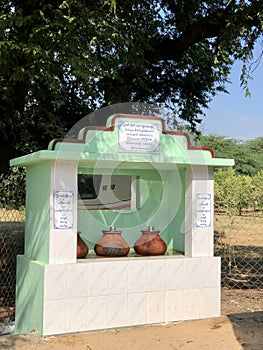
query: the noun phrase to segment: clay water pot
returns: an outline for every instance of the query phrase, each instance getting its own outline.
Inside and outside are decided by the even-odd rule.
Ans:
[[[167,248],[167,246],[163,239],[159,236],[160,231],[155,231],[153,226],[149,226],[148,230],[143,230],[141,235],[134,245],[134,249],[137,254],[147,256],[162,255],[166,252]]]
[[[80,232],[77,232],[77,258],[80,259],[78,258],[83,258],[87,255],[89,250],[88,246],[82,239],[80,235]]]
[[[126,241],[123,239],[121,235],[122,231],[117,231],[115,226],[111,226],[109,230],[105,230],[101,232],[103,232],[103,236],[97,243],[94,248],[95,253],[99,256],[118,257],[127,256],[130,250],[130,248]]]

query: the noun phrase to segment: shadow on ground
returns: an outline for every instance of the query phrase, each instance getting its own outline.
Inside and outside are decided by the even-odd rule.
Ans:
[[[232,314],[226,315],[231,321],[236,338],[244,350],[263,350],[263,311],[257,311],[259,312],[241,313]]]

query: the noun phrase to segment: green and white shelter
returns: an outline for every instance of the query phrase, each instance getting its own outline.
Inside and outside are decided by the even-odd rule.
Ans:
[[[11,160],[11,166],[25,166],[27,171],[26,202],[25,253],[17,257],[17,280],[15,332],[20,333],[37,332],[44,336],[67,333],[213,317],[220,316],[220,257],[213,257],[213,167],[234,166],[233,159],[216,159],[211,149],[191,146],[188,134],[167,130],[163,118],[146,116],[117,114],[109,117],[105,127],[87,127],[79,132],[78,139],[57,139],[52,141],[47,150],[43,150]],[[109,226],[116,226],[131,248],[128,257],[108,258],[99,258],[93,252],[94,245]],[[132,249],[134,243],[148,226],[154,226],[169,247],[163,256],[137,256]],[[85,259],[76,259],[77,231],[89,247],[89,252]],[[93,187],[86,185],[91,178],[95,179]]]

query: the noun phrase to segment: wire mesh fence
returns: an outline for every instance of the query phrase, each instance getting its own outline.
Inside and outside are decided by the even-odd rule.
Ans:
[[[243,312],[251,312],[263,310],[263,216],[262,212],[250,212],[248,211],[240,216],[220,215],[215,215],[215,255],[221,256],[221,272],[222,294],[222,313],[225,314]]]
[[[14,210],[6,210],[2,208],[0,211],[0,334],[2,329],[6,329],[6,326],[11,325],[15,319],[15,302],[16,280],[16,256],[19,254],[23,254],[24,248],[24,213]]]
[[[238,313],[243,312],[251,312],[263,310],[263,213],[252,214],[250,213],[242,216],[215,215],[215,255],[221,256],[222,304],[222,314]],[[15,314],[16,265],[16,254],[23,254],[24,246],[24,211],[0,209],[0,334],[1,332],[1,326],[14,322]]]

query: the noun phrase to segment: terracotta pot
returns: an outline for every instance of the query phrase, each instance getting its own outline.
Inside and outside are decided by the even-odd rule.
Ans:
[[[148,230],[143,230],[141,235],[134,245],[134,249],[137,254],[148,256],[155,255],[162,255],[166,252],[167,248],[167,246],[163,239],[159,236],[160,231],[155,231],[153,226],[149,226]]]
[[[121,237],[121,235],[122,231],[117,231],[115,227],[113,226],[107,231],[101,231],[103,232],[103,236],[97,243],[94,248],[95,252],[98,256],[119,257],[123,256],[127,256],[130,250],[130,248],[126,241]]]
[[[80,232],[77,232],[77,258],[84,258],[88,253],[89,249],[87,245],[82,239],[80,235]]]

